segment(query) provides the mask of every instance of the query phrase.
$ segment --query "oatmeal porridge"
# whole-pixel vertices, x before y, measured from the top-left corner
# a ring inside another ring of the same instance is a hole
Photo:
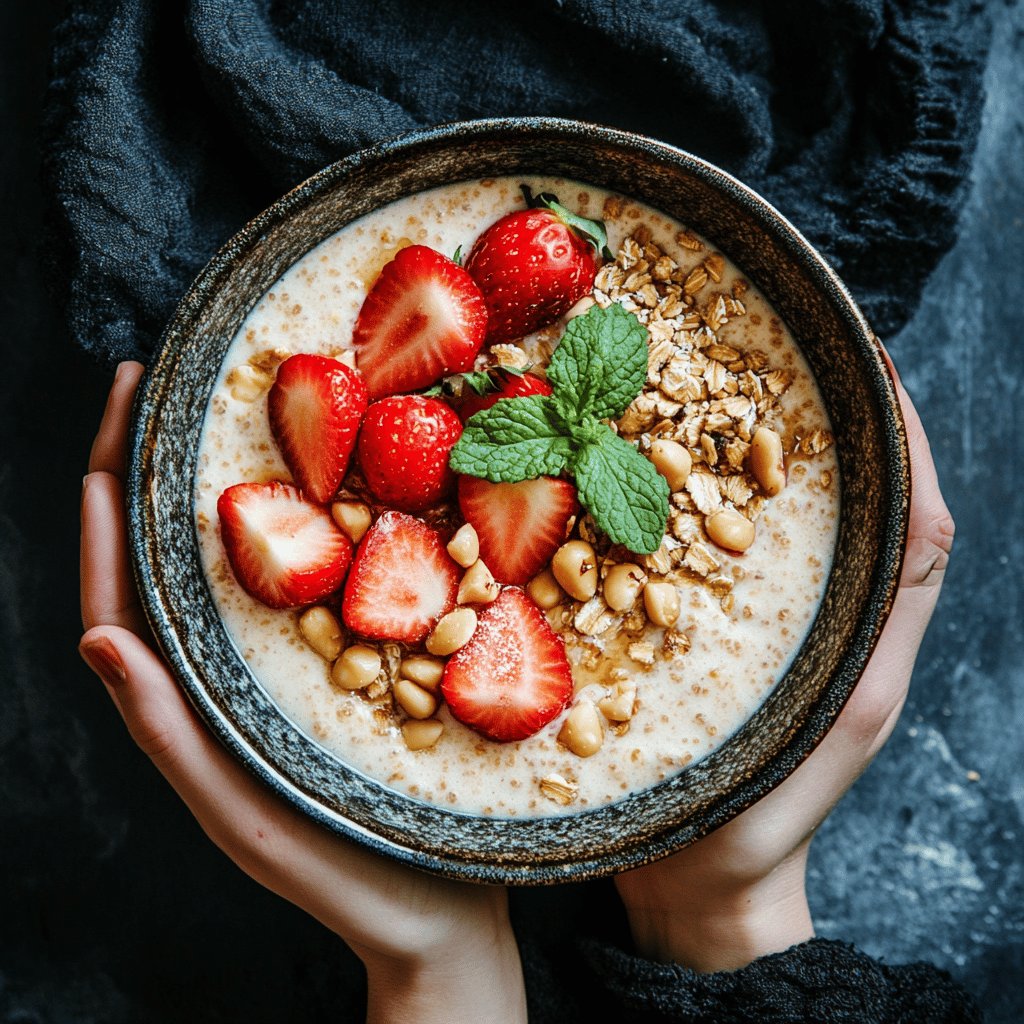
[[[453,375],[426,400],[459,408],[478,399],[465,382],[491,376],[540,402],[552,392],[547,371],[569,323],[619,308],[643,328],[646,367],[625,409],[602,425],[652,465],[669,485],[661,542],[633,549],[601,528],[613,511],[594,515],[566,479],[550,485],[544,501],[562,501],[556,550],[525,580],[489,571],[510,552],[486,551],[487,534],[470,523],[475,478],[427,508],[407,513],[398,497],[384,502],[355,457],[338,491],[318,500],[353,543],[355,566],[374,543],[387,549],[389,525],[415,518],[446,565],[444,611],[425,636],[402,640],[354,629],[343,605],[358,588],[351,578],[306,607],[269,607],[246,591],[226,553],[218,499],[240,482],[295,481],[268,415],[268,396],[286,359],[302,352],[362,370],[352,337],[374,285],[401,251],[424,246],[443,254],[467,252],[484,229],[524,204],[520,178],[465,182],[407,197],[346,226],[297,261],[257,303],[228,349],[206,415],[196,480],[195,509],[204,567],[219,613],[251,671],[293,723],[348,765],[414,798],[468,813],[505,817],[553,816],[607,804],[674,775],[719,746],[754,712],[782,676],[813,621],[827,581],[835,539],[840,487],[827,416],[807,365],[788,330],[757,289],[707,240],[641,203],[567,180],[529,179],[533,192],[557,195],[574,213],[604,221],[608,245],[587,295],[556,321],[521,338],[490,340],[471,358],[473,374]],[[460,668],[506,625],[546,619],[542,648],[564,648],[568,688],[549,720],[527,737],[498,743],[445,698]],[[371,411],[391,400],[369,373]],[[458,437],[458,415],[441,416],[436,429]],[[532,510],[525,507],[521,542],[531,542]]]

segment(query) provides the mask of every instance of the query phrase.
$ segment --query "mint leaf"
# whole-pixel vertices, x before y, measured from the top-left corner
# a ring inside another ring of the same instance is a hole
[[[615,543],[622,544],[635,553],[650,554],[657,550],[663,539],[669,511],[669,492],[666,480],[636,448],[604,426],[604,433],[595,441],[582,447],[574,458],[573,469],[580,500],[590,513],[599,528]]]
[[[606,308],[594,305],[584,315],[572,318],[550,361],[546,376],[554,389],[555,401],[560,413],[567,422],[579,421],[588,414],[600,419],[617,419],[643,388],[647,373],[647,331],[634,316],[616,303]]]
[[[514,482],[546,475],[558,475],[568,466],[574,446],[572,439],[566,434],[549,396],[528,396],[501,401],[469,418],[459,440],[452,450],[449,464],[454,471],[487,479],[493,482]]]

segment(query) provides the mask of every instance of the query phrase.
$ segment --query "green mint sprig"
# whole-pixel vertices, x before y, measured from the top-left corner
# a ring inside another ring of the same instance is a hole
[[[546,374],[554,392],[549,396],[531,396],[503,400],[471,417],[450,456],[453,471],[503,483],[569,473],[575,478],[580,501],[606,536],[636,553],[652,553],[661,545],[669,510],[669,490],[665,478],[638,451],[602,421],[619,417],[643,388],[647,371],[647,332],[637,319],[618,304],[603,308],[594,305],[586,314],[572,319],[550,361]]]

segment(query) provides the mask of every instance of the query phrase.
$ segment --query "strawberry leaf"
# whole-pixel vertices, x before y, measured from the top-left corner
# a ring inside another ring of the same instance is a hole
[[[473,415],[466,423],[462,435],[450,454],[450,466],[456,472],[484,478],[494,482],[516,482],[544,475],[557,477],[568,465],[572,456],[573,443],[548,396],[528,396],[498,403]]]
[[[573,462],[573,470],[581,503],[588,509],[598,527],[615,543],[622,544],[635,553],[650,554],[658,549],[663,539],[669,511],[669,492],[667,482],[654,466],[631,445],[608,428],[603,426],[604,433],[595,441],[580,448]]]
[[[456,379],[450,378],[446,379],[446,383],[453,385],[453,394],[456,390],[455,380],[461,381],[461,386],[457,390],[458,395],[462,395],[467,387],[480,396],[484,396],[497,390],[492,375],[485,371],[475,371],[459,375]]]
[[[491,366],[481,371],[472,371],[450,375],[430,388],[420,393],[428,397],[445,397],[457,399],[464,397],[467,393],[467,389],[481,397],[500,391],[507,377],[517,377],[525,375],[531,368],[532,364],[522,368],[509,366]]]
[[[583,239],[591,244],[599,255],[607,261],[615,258],[609,247],[606,228],[603,221],[584,217],[560,204],[556,196],[550,193],[539,193],[535,197],[528,185],[520,185],[527,207],[547,209],[553,212],[567,226]]]
[[[572,319],[551,358],[547,373],[560,414],[569,422],[580,421],[589,414],[599,419],[617,419],[644,387],[647,371],[647,331],[635,317],[617,303],[603,309],[595,305],[583,315]]]

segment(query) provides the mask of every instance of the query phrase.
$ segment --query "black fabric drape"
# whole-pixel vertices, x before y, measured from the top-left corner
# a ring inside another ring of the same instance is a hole
[[[370,4],[324,0],[95,0],[76,3],[57,33],[46,129],[45,172],[53,202],[53,265],[75,340],[108,363],[130,356],[148,358],[181,293],[204,263],[246,220],[308,174],[358,148],[421,125],[488,116],[537,114],[581,118],[649,134],[720,164],[765,195],[836,265],[880,334],[890,334],[908,319],[927,276],[952,240],[980,115],[983,60],[990,32],[983,4],[964,0],[800,0],[765,5],[753,0],[492,0],[485,2],[386,0]]]

